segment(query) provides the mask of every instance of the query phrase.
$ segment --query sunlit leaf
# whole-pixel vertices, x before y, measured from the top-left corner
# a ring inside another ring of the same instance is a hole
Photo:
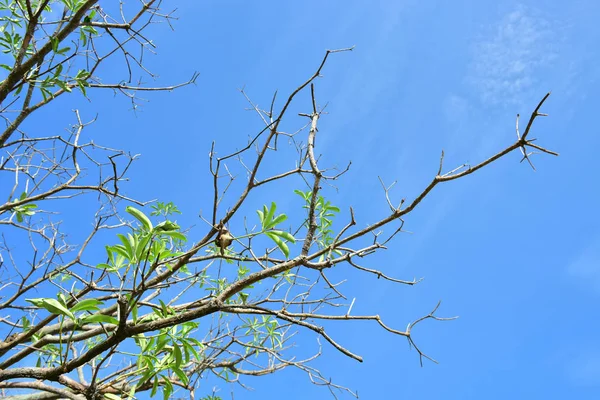
[[[140,222],[146,231],[151,231],[153,227],[152,228],[152,224],[150,220],[142,211],[135,208],[131,206],[127,206],[126,208],[126,212],[130,214]]]
[[[72,312],[83,311],[90,311],[94,310],[95,311],[99,310],[98,306],[103,304],[103,302],[99,300],[95,299],[85,299],[75,304],[71,309]]]
[[[268,232],[286,240],[290,242],[295,243],[295,239],[296,240],[292,234],[286,231],[274,230],[272,230]]]
[[[289,256],[289,248],[285,242],[271,231],[267,232],[266,231],[266,235],[272,239],[283,253],[287,259]]]
[[[72,312],[66,308],[63,304],[61,304],[58,300],[50,298],[38,298],[34,299],[25,299],[36,306],[43,308],[47,310],[53,314],[68,316],[69,318],[74,319],[75,318]]]

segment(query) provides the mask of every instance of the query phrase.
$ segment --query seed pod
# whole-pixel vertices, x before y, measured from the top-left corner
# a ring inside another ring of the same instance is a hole
[[[224,255],[225,250],[228,246],[232,244],[233,240],[233,236],[229,233],[228,229],[221,224],[219,224],[219,228],[218,226],[219,231],[215,240],[215,245],[219,248],[220,248],[221,255]]]

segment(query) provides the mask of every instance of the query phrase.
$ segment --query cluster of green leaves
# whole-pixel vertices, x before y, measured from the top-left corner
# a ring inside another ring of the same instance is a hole
[[[42,347],[42,352],[37,353],[38,357],[36,363],[36,367],[49,366],[55,366],[59,363],[62,356],[62,351],[61,347],[54,344],[48,344]],[[32,325],[31,321],[24,315],[21,319],[22,327],[25,332],[30,330]],[[40,335],[33,335],[33,340],[38,340],[40,337]]]
[[[11,32],[4,29],[2,37],[0,35],[0,47],[2,47],[2,52],[6,54],[9,53],[16,57],[18,53],[21,46],[22,37],[21,37],[20,33],[16,32]],[[10,71],[10,67],[6,66]]]
[[[57,64],[57,65],[52,74],[48,74],[44,76],[44,79],[37,81],[38,87],[45,101],[46,100],[54,95],[50,89],[57,87],[67,92],[72,92],[71,88],[73,83],[77,85],[83,94],[87,96],[86,88],[89,87],[88,77],[90,77],[90,73],[85,70],[80,69],[76,75],[70,78],[63,78],[62,73],[64,64]],[[58,51],[69,51],[68,47],[65,48]],[[18,94],[22,86],[15,92]]]
[[[162,384],[163,398],[168,400],[173,392],[173,387],[169,377],[169,371],[175,374],[184,385],[190,380],[182,368],[194,358],[198,361],[202,361],[202,353],[205,347],[201,342],[189,335],[198,327],[198,323],[189,321],[176,326],[161,329],[158,334],[148,337],[143,334],[136,335],[134,339],[140,350],[137,361],[137,369],[136,374],[141,377],[129,394],[132,398],[136,388],[140,387],[152,380],[151,398],[155,395]],[[161,309],[154,309],[154,318],[164,318],[174,315],[172,308],[168,307],[161,301]]]
[[[325,200],[323,196],[319,195],[316,202],[315,211],[315,216],[317,223],[317,228],[315,234],[315,241],[320,249],[326,248],[332,244],[335,238],[333,235],[334,232],[332,228],[333,220],[340,211],[338,207],[331,204],[330,200]],[[305,192],[298,190],[293,191],[303,198],[305,202],[304,208],[309,210],[312,199],[312,191]],[[333,251],[339,255],[343,254],[338,250],[334,249]],[[308,220],[305,225],[308,227]]]
[[[229,284],[227,277],[211,278],[207,273],[205,269],[196,279],[200,288],[210,292],[214,295],[219,295]],[[233,304],[238,303],[245,304],[249,296],[248,291],[242,291],[237,294],[237,298],[229,298],[225,300],[225,304]],[[237,271],[237,280],[240,280],[250,273],[250,269],[246,265],[239,263]],[[246,289],[250,289],[254,288],[254,285],[249,285],[244,288]],[[232,261],[226,259],[226,263],[233,263]]]
[[[179,227],[174,221],[166,220],[154,226],[148,217],[142,211],[130,206],[125,210],[135,217],[141,225],[126,235],[121,234],[117,235],[121,243],[113,246],[106,246],[108,257],[108,263],[100,263],[98,267],[117,274],[124,268],[128,271],[132,268],[137,273],[140,265],[147,262],[159,262],[163,260],[178,256],[182,253],[174,250],[173,241],[181,243],[186,241],[186,237],[179,231]],[[61,326],[65,319],[70,319],[77,327],[92,323],[104,323],[118,325],[118,320],[114,317],[97,313],[104,302],[94,299],[84,299],[69,308],[67,298],[60,292],[57,298],[43,298],[27,299],[31,304],[44,309],[53,314],[61,316]],[[31,204],[14,207],[17,218],[21,220],[23,215],[32,215]],[[137,308],[133,307],[135,321]],[[23,194],[20,199],[24,198]]]
[[[162,202],[158,202],[150,207],[154,210],[149,214],[152,216],[162,216],[166,217],[170,215],[177,214],[181,214],[181,212],[175,204],[171,202],[166,203]]]
[[[141,211],[131,206],[127,206],[126,211],[135,217],[140,224],[139,229],[136,229],[126,235],[120,234],[116,235],[122,243],[111,246],[106,246],[108,258],[108,262],[99,264],[98,267],[106,269],[112,272],[117,272],[126,267],[126,274],[132,266],[137,267],[149,262],[160,262],[166,259],[179,256],[183,253],[175,250],[168,239],[172,239],[179,242],[184,242],[188,239],[184,234],[179,231],[180,227],[174,222],[169,220],[165,220],[154,226],[149,218]],[[168,268],[171,266],[166,264]]]
[[[100,307],[105,303],[96,299],[84,299],[69,308],[67,299],[63,293],[58,293],[57,298],[40,298],[26,299],[26,301],[51,313],[60,316],[60,329],[62,330],[65,320],[70,320],[78,327],[93,323],[118,324],[118,320],[111,316],[98,313]],[[42,367],[42,355],[46,356],[46,365],[55,366],[60,361],[62,356],[67,350],[67,345],[61,342],[58,346],[54,344],[48,344],[42,347],[37,360],[36,366]],[[23,317],[22,322],[24,331],[29,330],[31,323],[27,317]],[[34,342],[42,338],[39,334],[35,334],[31,337]]]
[[[58,294],[56,299],[50,298],[27,299],[27,301],[34,305],[45,309],[54,314],[66,317],[76,323],[76,325],[81,326],[88,323],[97,323],[101,322],[105,323],[118,324],[118,320],[113,317],[101,314],[94,314],[90,315],[85,312],[92,311],[96,312],[100,310],[99,306],[105,304],[101,301],[96,299],[83,299],[70,308],[68,307],[66,297],[61,293]],[[81,312],[81,314],[76,313]]]
[[[70,46],[62,46],[57,37],[48,35],[44,39],[50,41],[52,48],[52,54],[47,59],[45,68],[38,67],[27,74],[27,81],[36,85],[45,101],[53,96],[53,90],[57,88],[70,92],[73,86],[77,86],[86,97],[87,95],[86,89],[89,85],[90,72],[80,68],[75,75],[65,70],[67,60],[71,58],[69,55],[72,49]],[[0,0],[0,49],[3,53],[12,55],[14,61],[16,61],[23,43],[27,19],[24,14],[27,8],[22,0]],[[88,38],[97,36],[98,32],[93,26],[85,24],[79,27],[79,39],[83,47],[87,46]],[[86,0],[59,0],[73,14],[84,4]],[[92,22],[96,16],[97,11],[94,9],[85,17],[84,22]],[[26,57],[34,55],[33,43],[29,43],[25,52]],[[45,8],[45,13],[52,13],[52,5],[57,1],[51,1]],[[13,66],[8,64],[0,64],[1,68],[12,71]],[[31,9],[37,9],[40,1],[31,1]],[[21,84],[16,87],[15,95],[19,94],[25,85]],[[44,12],[38,22],[44,22]],[[62,56],[58,61],[55,56]]]
[[[134,338],[140,349],[135,375],[140,378],[127,397],[133,399],[136,389],[152,380],[151,397],[161,388],[165,399],[169,399],[174,389],[169,378],[169,371],[177,376],[182,383],[187,384],[188,378],[183,369],[193,357],[199,361],[205,346],[189,334],[199,326],[196,322],[188,322],[161,330],[155,335],[147,337],[141,333]],[[172,242],[186,242],[186,236],[179,231],[179,226],[173,221],[166,219],[156,225],[140,210],[130,206],[125,209],[140,223],[131,233],[117,235],[121,243],[113,246],[107,246],[108,262],[97,266],[118,274],[124,267],[128,272],[132,266],[137,271],[139,266],[146,262],[157,262],[182,254],[173,250]],[[92,323],[102,323],[118,325],[119,321],[114,317],[98,313],[103,302],[96,299],[84,299],[69,308],[67,298],[60,292],[57,298],[46,298],[26,299],[32,304],[60,316],[61,330],[65,319],[73,321],[77,327]],[[161,307],[153,309],[152,313],[142,318],[138,318],[138,307],[131,302],[130,296],[126,295],[132,307],[132,314],[134,322],[146,322],[175,315],[175,311],[159,299]],[[50,344],[42,348],[47,359],[46,364],[56,365],[66,351],[64,347]],[[154,215],[166,216],[181,212],[171,203],[158,203],[154,209]],[[221,291],[227,283],[223,281],[215,283]],[[122,398],[107,394],[106,399]],[[29,327],[31,323],[27,320],[22,325]],[[33,341],[42,338],[34,335]],[[38,366],[41,366],[41,359],[38,359]]]
[[[287,242],[295,243],[295,239],[293,235],[286,231],[275,229],[274,228],[281,223],[287,220],[287,214],[274,215],[277,207],[275,202],[272,202],[270,207],[264,205],[262,210],[256,210],[261,224],[261,233],[263,233],[273,241],[288,259],[290,252]]]
[[[24,30],[25,20],[22,13],[24,8],[15,0],[0,0],[0,45],[1,51],[5,54],[11,54],[15,58],[16,58],[20,50],[23,38],[22,33]],[[30,45],[27,50],[27,54],[32,54],[32,46]],[[10,66],[3,64],[1,66],[6,69],[11,70]]]
[[[246,347],[246,354],[254,351],[257,357],[260,353],[260,348],[265,346],[270,341],[271,348],[275,350],[283,347],[282,335],[283,335],[279,328],[279,324],[277,320],[268,314],[267,316],[262,316],[261,319],[254,317],[246,319],[243,328],[246,328],[245,335],[253,337]]]
[[[80,40],[83,46],[87,46],[88,37],[93,37],[98,36],[98,32],[93,26],[89,25],[84,25],[79,27],[80,36]],[[94,8],[89,14],[84,17],[84,23],[88,24],[93,21],[96,15],[96,11]],[[77,5],[77,9],[79,8],[81,4]]]
[[[85,2],[85,0],[60,0],[60,2],[64,4],[67,9],[73,13],[77,12]]]
[[[25,216],[31,216],[35,215],[35,209],[37,209],[37,205],[33,203],[28,203],[26,204],[20,205],[12,207],[11,209],[19,223],[23,222]],[[11,202],[15,203],[19,201],[23,201],[27,197],[27,193],[23,192],[18,199],[15,199]]]

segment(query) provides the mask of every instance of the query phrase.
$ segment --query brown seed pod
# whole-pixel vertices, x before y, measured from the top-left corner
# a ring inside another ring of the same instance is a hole
[[[227,247],[232,244],[233,240],[233,236],[229,232],[227,228],[221,223],[217,227],[218,231],[217,236],[215,240],[215,245],[220,249],[221,255],[224,255],[224,252]]]

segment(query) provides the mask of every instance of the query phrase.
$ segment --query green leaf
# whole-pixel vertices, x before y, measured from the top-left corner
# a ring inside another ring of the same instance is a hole
[[[270,229],[274,227],[280,223],[286,220],[287,220],[287,216],[285,214],[281,214],[273,219],[274,220],[266,221],[266,224],[263,224],[265,229]]]
[[[68,310],[65,306],[55,299],[49,298],[38,298],[34,299],[25,299],[34,305],[45,309],[54,314],[67,316],[72,319],[76,319],[75,318],[72,312]]]
[[[84,299],[72,307],[71,310],[73,313],[79,311],[87,311],[96,310],[94,311],[100,310],[98,306],[103,304],[103,302],[99,300],[95,299]]]
[[[186,374],[178,367],[174,368],[171,368],[173,372],[177,375],[183,384],[187,384],[189,381],[189,380]]]
[[[271,207],[269,210],[267,215],[265,216],[265,220],[267,223],[271,222],[275,214],[276,208],[277,207],[275,202],[273,202],[271,203]]]
[[[190,352],[193,354],[197,361],[200,361],[200,357],[199,354],[192,344],[185,340],[182,340],[181,342],[184,347]]]
[[[298,190],[294,190],[294,193],[298,194],[300,196],[306,201],[308,201],[312,196],[312,192],[310,191],[305,192]]]
[[[152,224],[149,218],[141,211],[131,206],[127,206],[126,211],[139,221],[145,229],[146,231],[150,231],[153,229]]]
[[[286,231],[274,230],[269,231],[269,232],[290,242],[295,243],[295,239],[296,240],[292,234]]]
[[[172,237],[173,238],[184,241],[187,241],[187,237],[183,234],[179,232],[169,231],[167,232],[162,232],[161,235],[164,236]]]
[[[241,299],[243,304],[245,304],[249,295],[247,294],[249,293],[240,292],[239,295],[240,299]]]
[[[171,221],[167,220],[158,224],[154,229],[157,232],[175,231],[180,229],[179,225]]]
[[[124,245],[117,245],[113,246],[116,252],[124,257],[129,260],[132,261],[134,260],[135,253],[129,241],[125,236],[121,234],[117,234],[117,235],[123,244]]]
[[[286,257],[287,259],[289,256],[289,247],[285,244],[286,243],[282,240],[276,235],[271,231],[267,232],[266,231],[266,235],[273,240]]]
[[[123,245],[116,245],[114,246],[109,246],[110,250],[122,257],[126,259],[130,259],[130,255],[129,255]]]
[[[156,394],[158,389],[158,385],[159,381],[158,382],[158,377],[155,377],[153,383],[151,394],[150,396],[152,397]]]
[[[95,315],[90,315],[83,318],[82,321],[84,324],[87,323],[107,323],[115,325],[119,325],[119,321],[115,318],[114,317],[102,314],[93,314]]]
[[[164,400],[169,400],[170,398],[170,396],[173,391],[173,386],[169,379],[165,378],[166,379],[163,379],[164,384],[163,391],[163,396]]]
[[[163,300],[159,299],[159,303],[160,303],[163,314],[163,316],[165,316],[169,315],[169,309],[167,305],[165,304]]]
[[[82,93],[85,97],[87,97],[86,86],[87,86],[87,82],[79,80],[77,80],[77,84]]]
[[[113,400],[122,400],[120,396],[113,394],[109,393],[105,393],[104,396],[106,399]]]
[[[87,36],[84,30],[82,29],[80,29],[80,40],[81,40],[84,47],[87,45]]]
[[[50,38],[52,46],[52,49],[55,53],[58,49],[59,42],[58,38],[57,38],[53,36],[53,37]],[[6,31],[5,34],[6,36]]]
[[[137,243],[136,254],[136,259],[140,261],[144,261],[143,258],[145,257],[143,257],[146,252],[148,243],[151,238],[151,234],[147,234],[141,238],[143,239]]]
[[[57,86],[58,86],[62,89],[67,92],[71,92],[71,88],[68,86],[66,82],[60,80],[56,80],[55,82]]]
[[[67,52],[71,50],[71,48],[69,47],[65,47],[63,48],[55,51],[55,52],[60,55],[63,55]]]
[[[181,350],[177,344],[178,343],[173,343],[173,352],[175,361],[175,365],[178,369],[181,366],[182,362],[182,354]]]

